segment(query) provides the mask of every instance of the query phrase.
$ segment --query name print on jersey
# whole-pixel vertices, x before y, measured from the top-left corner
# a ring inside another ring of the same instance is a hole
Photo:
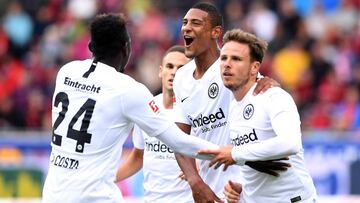
[[[251,133],[247,134],[241,135],[238,134],[236,138],[232,139],[231,138],[231,142],[234,146],[238,146],[246,144],[250,142],[254,142],[258,140],[258,137],[257,137],[255,129],[253,129]]]
[[[69,169],[78,169],[79,163],[79,161],[75,159],[58,155],[52,153],[50,162],[56,166]]]
[[[100,87],[96,87],[94,84],[90,85],[80,83],[77,81],[72,81],[71,78],[67,77],[65,77],[64,84],[69,86],[72,87],[76,88],[77,91],[85,92],[90,93],[99,93],[100,89]]]
[[[207,116],[203,116],[203,114],[200,114],[200,116],[194,119],[193,120],[190,116],[189,118],[191,121],[194,128],[202,127],[201,129],[202,133],[204,133],[216,128],[221,127],[226,125],[227,121],[222,122],[221,121],[221,120],[225,119],[225,115],[222,109],[220,107],[218,112],[211,114],[210,114]],[[211,124],[209,127],[208,124]],[[220,121],[220,122],[216,123],[218,121]]]

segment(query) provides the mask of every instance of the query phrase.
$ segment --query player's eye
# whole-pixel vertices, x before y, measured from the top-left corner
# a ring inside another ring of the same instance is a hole
[[[199,20],[195,20],[191,22],[195,25],[202,25],[203,23],[204,22]]]
[[[231,59],[235,61],[241,61],[242,59],[240,57],[236,56],[232,56]]]
[[[175,68],[174,67],[174,65],[172,64],[166,64],[166,68],[171,69]]]

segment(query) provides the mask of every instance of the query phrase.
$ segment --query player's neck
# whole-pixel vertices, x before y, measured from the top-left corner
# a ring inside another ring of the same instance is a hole
[[[170,91],[163,89],[163,104],[165,109],[172,109],[173,107],[174,99],[174,95],[173,91]]]
[[[118,72],[119,64],[119,59],[115,57],[113,58],[105,58],[98,61],[100,62],[107,65],[112,67],[116,69]]]
[[[236,90],[232,91],[235,98],[238,102],[242,100],[251,88],[256,82],[257,81],[254,80],[250,81],[243,86],[239,88]]]
[[[195,57],[196,68],[193,75],[195,79],[200,79],[216,60],[219,58],[220,54],[220,50],[216,47],[216,49],[210,49],[199,55]]]

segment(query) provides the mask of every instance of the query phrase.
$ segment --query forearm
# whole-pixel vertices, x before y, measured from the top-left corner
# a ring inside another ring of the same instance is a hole
[[[201,178],[198,173],[198,170],[196,166],[196,160],[193,158],[184,156],[176,153],[175,156],[179,166],[184,174],[185,174],[186,179],[191,187],[197,180],[201,180]]]
[[[135,148],[131,151],[131,152],[129,156],[127,158],[119,168],[116,175],[116,181],[114,182],[118,182],[123,180],[133,175],[141,169],[143,165],[143,150]]]
[[[156,137],[163,142],[171,148],[176,152],[186,156],[189,156],[194,158],[210,160],[213,157],[210,155],[201,155],[197,153],[201,149],[218,149],[218,145],[206,141],[194,136],[189,136],[185,133],[180,130],[176,125],[171,125],[169,128],[159,135]]]
[[[272,124],[275,132],[277,136],[263,141],[258,143],[245,145],[232,148],[232,158],[240,165],[244,165],[245,161],[249,161],[270,160],[277,159],[293,155],[299,152],[302,146],[301,141],[301,133],[300,126],[298,121],[293,119],[294,117],[289,114],[284,113],[284,114],[278,116],[274,119]],[[289,121],[285,126],[284,121]]]
[[[234,147],[232,150],[232,156],[235,161],[240,165],[242,165],[247,161],[273,160],[278,159],[292,155],[296,154],[300,149],[295,145],[288,143],[289,142],[284,142],[278,139],[270,139],[272,140],[265,141],[261,143],[253,144],[245,146],[238,147]]]

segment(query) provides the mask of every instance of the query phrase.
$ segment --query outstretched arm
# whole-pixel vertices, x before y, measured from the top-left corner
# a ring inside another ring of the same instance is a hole
[[[257,171],[265,173],[271,175],[275,176],[279,176],[279,171],[285,171],[292,166],[288,163],[283,161],[289,160],[287,156],[285,158],[263,161],[246,161],[245,164]],[[236,164],[236,162],[231,155],[233,147],[231,146],[223,146],[216,150],[200,150],[199,153],[204,154],[212,154],[214,157],[209,164],[209,167],[215,165],[215,169],[219,168],[223,163],[224,165],[224,169],[223,167],[224,172],[230,165]]]
[[[118,182],[123,180],[133,175],[141,169],[143,165],[143,157],[144,151],[143,149],[133,148],[129,155],[122,165],[119,168],[116,175],[116,181],[114,182]]]

